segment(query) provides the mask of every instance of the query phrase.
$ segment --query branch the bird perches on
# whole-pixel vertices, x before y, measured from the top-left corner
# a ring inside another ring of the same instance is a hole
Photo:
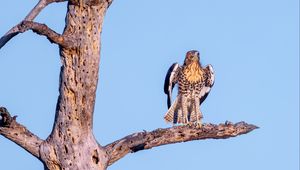
[[[258,128],[257,126],[243,122],[239,122],[234,124],[228,121],[224,123],[220,123],[219,125],[209,123],[204,125],[200,128],[195,125],[174,126],[169,128],[161,128],[148,132],[146,131],[134,133],[123,138],[115,141],[105,146],[104,147],[109,156],[109,160],[108,165],[110,165],[127,155],[128,153],[132,153],[153,148],[158,146],[195,140],[214,139],[225,139],[249,133],[253,130]],[[32,148],[37,148],[36,144],[42,144],[41,140],[30,132],[23,126],[16,122],[15,117],[11,117],[6,108],[1,107],[0,112],[2,118],[0,122],[0,134],[11,140],[19,145],[35,156],[40,156],[36,154],[39,152],[31,152]],[[15,134],[25,134],[27,145],[21,145],[20,138],[14,138]],[[33,137],[33,138],[28,139],[28,136]]]

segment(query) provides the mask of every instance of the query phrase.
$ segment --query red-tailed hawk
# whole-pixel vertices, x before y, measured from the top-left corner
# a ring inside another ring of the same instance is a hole
[[[197,50],[187,51],[183,66],[179,66],[179,63],[174,63],[169,69],[166,76],[164,86],[164,91],[168,97],[167,101],[169,110],[167,112],[164,117],[165,120],[174,124],[187,124],[196,122],[199,127],[201,127],[201,120],[203,116],[200,110],[200,106],[206,98],[210,91],[214,83],[214,73],[213,69],[211,65],[207,65],[206,67],[202,67],[200,61],[200,55]],[[172,91],[176,83],[178,83],[178,94],[173,104],[171,106]]]

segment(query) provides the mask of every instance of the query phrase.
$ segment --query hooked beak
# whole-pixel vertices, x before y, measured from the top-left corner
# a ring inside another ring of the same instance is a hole
[[[193,56],[192,60],[195,61],[199,60],[198,59],[198,57],[197,56]]]
[[[192,59],[194,61],[198,61],[199,59],[199,52],[198,51],[194,53]]]

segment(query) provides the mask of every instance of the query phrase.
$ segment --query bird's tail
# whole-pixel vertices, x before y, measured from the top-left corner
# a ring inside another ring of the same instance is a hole
[[[174,102],[169,109],[165,115],[164,118],[166,122],[175,124],[178,123],[182,123],[182,113],[180,105],[179,97],[177,97]]]
[[[178,124],[185,124],[189,122],[198,122],[201,118],[202,120],[202,116],[198,102],[195,101],[195,99],[188,100],[186,104],[186,106],[188,111],[187,115],[186,115],[183,115],[183,110],[181,102],[181,97],[179,94],[176,99],[167,112],[164,117],[165,121],[169,123]],[[186,116],[187,116],[187,120],[186,121]]]

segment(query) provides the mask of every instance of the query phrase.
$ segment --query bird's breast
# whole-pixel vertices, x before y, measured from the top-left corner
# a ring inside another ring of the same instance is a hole
[[[178,84],[178,92],[186,96],[195,96],[199,95],[201,90],[203,86],[203,81],[201,81],[202,79],[194,81],[190,81],[190,79],[189,79],[185,76],[184,72],[181,72],[179,77]]]
[[[202,81],[204,72],[203,71],[200,66],[197,62],[194,62],[190,64],[183,69],[183,75],[185,79],[191,83],[197,83]]]

